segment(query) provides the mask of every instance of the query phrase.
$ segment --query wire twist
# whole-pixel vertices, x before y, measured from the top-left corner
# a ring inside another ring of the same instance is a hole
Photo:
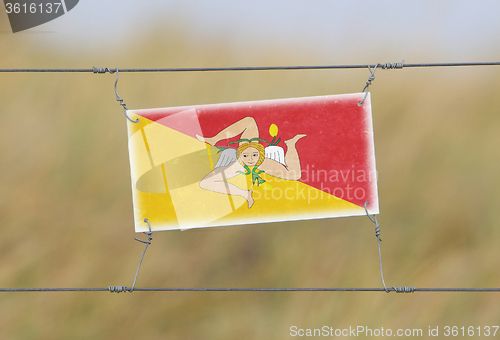
[[[397,293],[414,293],[415,289],[415,287],[392,287],[393,290]]]
[[[390,289],[387,288],[384,280],[383,273],[382,260],[380,243],[382,240],[380,237],[381,232],[379,224],[377,220],[376,215],[373,215],[373,219],[370,215],[367,209],[367,205],[369,205],[369,201],[365,201],[364,208],[366,213],[368,217],[375,225],[375,236],[377,237],[378,245],[379,256],[380,274],[384,289],[388,293],[392,291],[399,293],[414,293],[416,287],[393,287]]]
[[[366,213],[368,217],[375,225],[375,235],[377,238],[378,246],[379,258],[379,262],[381,279],[383,284],[384,290],[389,294],[390,290],[386,288],[386,286],[383,274],[382,259],[380,243],[382,240],[380,237],[381,232],[379,226],[379,224],[377,220],[375,215],[373,215],[373,219],[370,215],[367,209],[367,205],[371,204],[367,200],[364,205],[364,208]]]
[[[404,60],[400,63],[398,62],[394,63],[390,64],[392,63],[379,64],[379,68],[380,67],[383,69],[402,69],[404,66]]]
[[[123,108],[124,112],[124,114],[128,120],[134,123],[138,123],[140,119],[133,120],[128,116],[127,111],[128,109],[124,101],[119,95],[117,91],[117,85],[119,78],[119,68],[111,69],[107,67],[93,67],[92,71],[93,71],[94,74],[102,74],[109,73],[111,74],[116,73],[115,90],[116,99]]]
[[[376,64],[374,68],[372,70],[370,66],[368,66],[368,68],[371,73],[371,74],[366,83],[362,91],[362,93],[365,93],[363,100],[360,102],[358,102],[358,106],[361,106],[365,101],[367,97],[368,93],[368,89],[372,82],[375,78],[375,72],[377,68],[380,64]]]
[[[148,227],[149,231],[147,232],[142,232],[149,237],[146,241],[136,238],[134,238],[135,240],[140,242],[146,244],[139,263],[137,269],[134,279],[133,284],[131,288],[129,288],[125,286],[109,286],[108,289],[109,292],[116,293],[128,292],[132,293],[134,291],[137,279],[142,262],[144,258],[144,256],[148,247],[151,243],[152,239],[152,233],[151,226],[148,219],[147,218],[143,221],[148,224]]]
[[[375,236],[377,237],[378,241],[382,241],[382,239],[380,237],[381,232],[379,223],[378,222],[375,215],[373,215],[373,219],[369,214],[366,206],[370,204],[367,200],[364,205],[365,211],[369,219],[376,225],[375,228]]]
[[[139,122],[139,118],[135,119],[137,120],[133,120],[128,116],[127,111],[128,109],[126,105],[119,95],[117,91],[117,85],[119,78],[119,71],[117,67],[114,71],[112,71],[108,68],[104,68],[104,72],[105,74],[106,70],[111,73],[117,72],[116,73],[115,89],[116,99],[123,108],[124,112],[124,114],[128,120],[134,123],[138,123]],[[103,69],[98,69],[101,70]]]
[[[101,68],[97,67],[93,67],[92,71],[93,71],[94,74],[98,74],[96,73],[103,74],[109,72],[111,74],[115,73],[119,69],[111,69],[107,67]]]
[[[403,62],[399,63],[398,62],[394,63],[383,63],[385,64],[378,63],[374,65],[373,70],[370,65],[367,65],[368,68],[371,74],[368,79],[361,93],[365,93],[363,100],[360,102],[358,102],[358,106],[361,106],[365,101],[367,97],[368,93],[368,89],[371,84],[372,86],[372,82],[375,78],[375,72],[378,66],[379,67],[383,69],[402,69],[404,66],[404,59]]]
[[[152,239],[152,232],[150,223],[148,219],[144,219],[144,222],[148,224],[149,232],[142,232],[149,237],[146,241],[141,240],[137,238],[134,238],[135,240],[140,242],[146,244],[139,263],[134,280],[133,284],[130,290],[128,291],[133,292],[135,287],[140,268],[145,254],[148,247],[151,243]]]
[[[129,291],[127,287],[125,286],[109,286],[108,288],[109,292],[120,293]]]

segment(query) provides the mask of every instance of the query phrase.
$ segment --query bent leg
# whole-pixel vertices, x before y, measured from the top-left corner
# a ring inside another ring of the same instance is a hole
[[[259,167],[259,169],[263,170],[267,174],[275,177],[284,179],[289,180],[299,180],[301,177],[301,166],[299,156],[295,146],[296,142],[301,138],[305,137],[305,134],[299,134],[289,140],[285,141],[285,143],[287,146],[287,151],[285,155],[285,159],[286,167],[282,164],[274,160],[268,158],[267,157]]]
[[[252,190],[244,190],[231,183],[226,182],[227,178],[224,173],[223,169],[219,170],[217,169],[211,172],[200,181],[199,186],[203,189],[219,193],[228,195],[241,196],[247,200],[249,209],[253,205],[254,201],[252,195]]]
[[[301,178],[301,168],[300,159],[297,151],[295,145],[299,139],[308,136],[305,134],[298,134],[291,139],[284,142],[287,146],[287,151],[285,155],[285,162],[287,166],[288,173],[288,178],[292,179],[297,180]]]
[[[211,145],[214,145],[221,140],[226,139],[232,138],[241,134],[241,139],[245,139],[258,138],[259,136],[258,128],[254,118],[252,117],[246,117],[232,124],[221,131],[213,137],[203,137],[197,134],[196,136],[199,141],[205,142]]]

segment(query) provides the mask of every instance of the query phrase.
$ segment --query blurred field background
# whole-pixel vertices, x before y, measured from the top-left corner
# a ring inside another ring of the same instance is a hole
[[[1,73],[0,78],[0,287],[106,287],[112,285],[131,285],[143,247],[134,237],[125,116],[114,98],[114,75]],[[380,202],[384,274],[387,286],[446,287],[500,287],[500,238],[500,147],[500,69],[496,67],[378,70],[371,89]],[[109,294],[101,293],[0,293],[0,339],[288,339],[290,325],[305,328],[364,326],[375,328],[422,328],[425,335],[428,327],[498,325],[500,320],[499,293],[416,293],[412,294],[279,292],[269,293],[201,292]],[[137,287],[381,287],[374,225],[365,217],[154,233],[137,282]],[[186,22],[158,23],[144,34],[102,49],[38,43],[43,34],[7,35],[8,22],[0,20],[0,68],[182,67],[241,66],[395,62],[405,57],[386,46],[351,59],[347,53],[327,54],[319,47],[302,50],[290,42],[279,48],[244,50],[221,34],[201,42]],[[370,73],[366,70],[334,70],[330,71],[301,71],[121,74],[118,89],[129,108],[134,109],[360,92]],[[450,59],[424,49],[409,56],[405,62],[499,61],[494,49],[476,53],[474,60]]]

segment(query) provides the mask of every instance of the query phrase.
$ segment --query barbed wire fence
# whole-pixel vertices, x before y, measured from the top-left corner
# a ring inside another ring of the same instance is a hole
[[[0,292],[110,292],[114,293],[137,292],[383,292],[388,293],[393,292],[397,293],[450,292],[500,292],[500,288],[429,288],[407,287],[386,287],[382,266],[380,227],[375,215],[371,217],[366,208],[369,202],[365,202],[365,208],[367,216],[375,225],[375,234],[378,244],[378,248],[380,271],[383,288],[201,288],[190,287],[186,288],[163,287],[157,288],[145,288],[135,287],[140,268],[147,249],[152,240],[152,234],[150,222],[146,219],[144,222],[148,224],[149,232],[143,232],[149,238],[145,241],[136,238],[134,239],[146,244],[136,272],[132,287],[122,286],[110,286],[102,288],[0,288]],[[500,66],[500,62],[472,62],[450,63],[413,63],[407,64],[403,62],[347,65],[320,65],[298,66],[274,66],[240,67],[170,68],[118,68],[98,67],[79,69],[56,69],[52,68],[42,69],[0,69],[0,73],[70,73],[117,74],[115,85],[116,99],[123,108],[127,119],[126,107],[116,90],[119,72],[147,73],[156,72],[212,72],[235,71],[269,71],[292,70],[323,70],[346,69],[368,69],[371,73],[361,93],[368,93],[368,89],[375,77],[375,71],[379,69],[388,70],[408,68],[439,67],[467,67],[490,66]],[[365,99],[357,104],[362,105]]]

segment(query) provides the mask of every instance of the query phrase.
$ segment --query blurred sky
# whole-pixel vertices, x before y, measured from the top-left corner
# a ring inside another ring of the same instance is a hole
[[[212,38],[223,39],[243,54],[278,52],[283,49],[305,56],[304,61],[327,63],[354,63],[395,62],[403,60],[412,62],[493,61],[500,51],[498,40],[500,33],[500,0],[468,1],[464,0],[378,1],[361,0],[355,1],[254,0],[250,2],[246,1],[222,0],[217,1],[201,0],[182,1],[178,0],[161,1],[147,0],[81,0],[77,6],[65,16],[43,25],[21,33],[13,34],[7,30],[8,25],[2,25],[0,43],[4,45],[13,39],[27,39],[35,35],[38,42],[55,46],[66,52],[77,52],[81,50],[101,52],[117,48],[127,40],[152,34],[155,29],[183,29],[193,41],[208,41]],[[7,18],[5,12],[0,14],[5,22]],[[372,60],[375,56],[386,59]]]

